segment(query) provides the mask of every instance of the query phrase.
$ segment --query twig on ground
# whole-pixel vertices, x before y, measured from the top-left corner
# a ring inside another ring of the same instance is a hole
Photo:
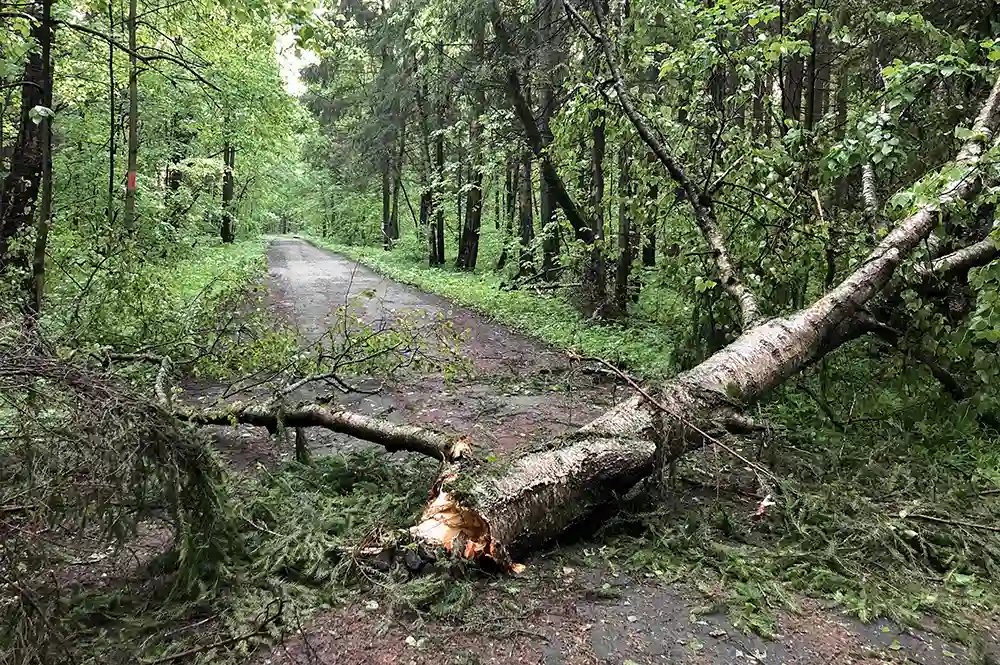
[[[950,525],[982,530],[993,532],[1000,533],[1000,527],[993,526],[968,522],[960,520],[954,520],[918,513],[911,513],[905,516],[908,518],[921,520]]]

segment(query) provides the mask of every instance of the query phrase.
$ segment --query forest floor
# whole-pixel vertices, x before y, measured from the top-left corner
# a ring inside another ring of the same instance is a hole
[[[658,663],[817,665],[908,662],[926,665],[974,662],[972,652],[931,632],[904,629],[885,621],[864,624],[812,599],[794,599],[795,611],[782,610],[775,599],[776,632],[772,640],[745,633],[736,627],[718,600],[725,590],[677,580],[665,562],[663,571],[643,573],[617,566],[596,537],[583,538],[533,555],[523,575],[507,578],[485,577],[471,582],[472,602],[459,621],[389,611],[372,596],[355,596],[344,606],[319,614],[298,634],[256,661],[262,664],[463,664],[510,663],[651,665]],[[363,293],[354,313],[372,322],[412,314],[431,320],[448,320],[468,335],[460,350],[472,367],[447,381],[438,372],[408,372],[376,395],[352,395],[341,400],[353,408],[401,422],[426,425],[469,436],[481,450],[507,451],[580,426],[628,394],[624,388],[587,372],[563,354],[437,297],[386,279],[351,260],[326,252],[298,239],[279,238],[269,246],[269,296],[272,307],[308,341],[326,333],[331,313]],[[223,449],[237,467],[280,457],[266,438],[245,430]],[[337,454],[362,444],[327,433],[309,435],[315,452]],[[754,511],[756,499],[746,499],[746,512]]]

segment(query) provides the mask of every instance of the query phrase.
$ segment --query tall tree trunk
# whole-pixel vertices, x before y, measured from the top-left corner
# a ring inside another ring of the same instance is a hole
[[[31,228],[38,197],[44,163],[43,148],[43,129],[41,123],[36,123],[33,109],[42,105],[46,89],[46,66],[42,58],[41,49],[33,49],[26,56],[21,89],[21,101],[17,139],[11,150],[9,171],[4,178],[0,192],[0,276],[4,282],[22,284],[23,279],[30,271],[30,253],[20,237],[23,232]],[[32,39],[41,46],[50,37],[49,25],[42,19],[50,12],[51,0],[38,0],[31,8],[31,13],[36,19],[31,26]],[[9,274],[12,270],[23,271],[12,279]]]
[[[500,272],[506,266],[510,241],[513,236],[515,220],[518,210],[518,198],[519,188],[518,181],[519,165],[517,160],[508,156],[505,163],[505,172],[504,205],[503,214],[505,226],[503,235],[504,241],[503,247],[494,270]]]
[[[138,147],[138,64],[136,51],[137,45],[137,0],[129,0],[128,41],[130,52],[129,97],[127,175],[127,179],[124,209],[124,224],[126,229],[131,230],[135,225],[136,190]]]
[[[532,160],[530,152],[525,152],[522,158],[518,200],[519,236],[520,247],[517,277],[523,277],[534,273],[534,254],[532,248],[534,237],[534,229],[532,195]]]
[[[445,261],[445,229],[444,218],[445,156],[444,136],[446,99],[447,91],[443,75],[444,43],[439,41],[437,45],[437,58],[438,79],[436,108],[437,112],[437,132],[435,142],[435,200],[434,205],[436,213],[435,246],[433,253],[433,265],[443,265]]]
[[[396,137],[396,141],[398,148],[395,158],[393,168],[392,205],[390,216],[391,233],[391,237],[394,241],[400,239],[399,210],[399,196],[402,185],[404,156],[405,154],[405,120],[400,120],[397,131]]]
[[[114,227],[116,191],[116,153],[117,149],[116,136],[117,119],[115,79],[114,70],[114,60],[115,46],[109,42],[107,66],[109,79],[108,93],[109,97],[109,143],[108,154],[109,166],[106,214],[109,231]],[[114,3],[108,2],[109,35],[114,35]]]
[[[782,92],[782,106],[783,118],[787,121],[797,121],[801,120],[803,87],[805,70],[803,59],[797,55],[779,57],[779,76]],[[797,0],[783,0],[781,4],[781,35],[787,34],[787,26],[801,16],[802,11]],[[788,126],[787,122],[782,125],[782,133],[787,132]]]
[[[220,231],[222,243],[233,243],[235,238],[233,211],[235,156],[236,151],[234,146],[227,142],[224,146],[224,168],[222,198],[222,219]]]
[[[604,196],[605,190],[604,163],[606,144],[606,115],[604,109],[596,109],[590,112],[591,134],[591,167],[590,190],[591,224],[594,241],[590,248],[590,252],[583,274],[584,311],[588,314],[603,316],[607,303],[607,277],[602,242],[604,235]]]
[[[563,47],[559,22],[562,18],[563,12],[560,0],[538,0],[537,5],[540,58],[539,63],[542,80],[539,90],[539,102],[538,127],[543,145],[551,145],[553,138],[550,123],[557,110],[555,91],[559,84],[559,64],[562,57],[561,51]],[[559,253],[560,247],[558,230],[555,224],[556,199],[554,187],[543,177],[539,179],[539,210],[538,227],[542,235],[542,279],[551,282],[558,278]]]
[[[625,145],[620,153],[618,236],[617,241],[617,255],[614,294],[616,312],[618,316],[624,317],[628,311],[630,278],[634,259],[634,245],[633,241],[635,234],[632,227],[632,217],[630,207],[633,188],[631,170],[631,150]]]
[[[459,268],[474,270],[477,264],[483,208],[483,194],[482,151],[481,144],[482,127],[481,116],[484,112],[486,103],[485,90],[482,85],[477,85],[473,98],[469,136],[470,178],[465,221],[457,263]],[[485,16],[478,22],[473,50],[473,60],[477,65],[482,62],[485,50]]]
[[[30,289],[29,320],[34,321],[41,315],[44,293],[45,259],[49,229],[51,224],[53,190],[52,169],[52,130],[53,116],[47,115],[42,117],[39,124],[40,132],[42,158],[41,187],[37,227],[34,246]],[[43,66],[43,82],[42,107],[52,110],[53,62],[51,54],[53,39],[51,16],[52,0],[43,0],[42,6],[41,27],[43,34],[41,42],[41,54]]]
[[[382,180],[381,184],[382,192],[382,224],[383,248],[388,251],[392,249],[392,188],[391,165],[391,157],[387,153],[383,159],[382,170]]]
[[[444,187],[444,139],[443,132],[439,131],[436,138],[436,184],[435,189],[436,193],[434,205],[436,213],[436,220],[435,229],[433,234],[435,241],[433,253],[433,265],[443,265],[445,258],[444,199],[443,201]]]

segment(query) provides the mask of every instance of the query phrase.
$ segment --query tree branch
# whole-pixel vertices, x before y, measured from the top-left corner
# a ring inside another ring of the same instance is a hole
[[[566,0],[564,4],[568,13],[601,48],[609,68],[619,104],[643,140],[666,169],[671,178],[680,185],[693,209],[696,222],[712,253],[720,282],[725,291],[738,303],[744,329],[751,328],[761,320],[758,298],[741,280],[733,262],[718,223],[710,196],[698,191],[679,163],[653,131],[636,107],[626,86],[604,23],[603,12],[599,0],[593,3],[593,9],[598,22],[597,30],[590,26],[571,2]]]
[[[264,427],[271,431],[276,431],[280,423],[290,428],[305,427],[321,427],[334,432],[344,434],[381,445],[389,452],[404,451],[415,452],[448,462],[468,456],[471,446],[462,438],[456,439],[421,427],[395,424],[385,420],[346,410],[332,410],[316,404],[307,404],[285,410],[278,404],[237,403],[214,409],[178,409],[172,413],[178,419],[198,425],[213,425],[230,426],[242,424]]]
[[[188,63],[165,53],[158,53],[150,55],[144,55],[130,49],[125,45],[104,33],[82,25],[60,20],[52,22],[76,31],[88,34],[102,40],[121,51],[134,56],[140,61],[146,64],[159,60],[170,62],[182,68],[196,78],[199,82],[217,92],[222,92],[217,86],[206,79]]]
[[[948,278],[978,267],[985,265],[1000,256],[1000,251],[995,240],[991,236],[987,238],[934,260],[931,265],[931,271],[934,276],[941,278]]]

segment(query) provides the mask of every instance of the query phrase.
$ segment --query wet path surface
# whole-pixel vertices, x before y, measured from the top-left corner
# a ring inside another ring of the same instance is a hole
[[[478,447],[501,452],[580,427],[626,394],[619,386],[599,384],[569,361],[566,355],[507,329],[440,298],[388,279],[352,260],[321,250],[302,240],[277,238],[268,249],[270,292],[273,306],[306,342],[314,342],[332,329],[332,335],[340,335],[345,308],[350,319],[362,319],[367,326],[392,331],[406,330],[423,352],[440,358],[439,347],[456,343],[461,362],[455,365],[446,382],[443,370],[405,370],[376,395],[338,395],[338,404],[395,421],[435,427],[449,433],[468,435]],[[309,435],[320,439],[313,446],[356,446],[360,444],[325,433]]]
[[[805,600],[797,613],[781,613],[775,641],[745,635],[723,613],[698,611],[713,601],[682,582],[667,585],[615,575],[600,565],[591,567],[582,548],[569,548],[534,557],[524,578],[478,583],[476,604],[508,609],[510,620],[453,626],[430,620],[414,622],[367,609],[365,599],[319,616],[300,636],[275,649],[259,663],[359,665],[373,663],[414,665],[538,663],[549,665],[606,664],[815,665],[906,663],[937,665],[974,662],[969,650],[928,633],[904,631],[886,623],[865,625]],[[447,384],[439,373],[408,372],[377,395],[341,397],[343,405],[400,422],[435,426],[447,432],[467,434],[479,447],[505,451],[580,426],[626,394],[611,384],[595,385],[593,377],[570,365],[565,355],[432,295],[386,279],[367,268],[296,239],[276,239],[268,250],[271,305],[309,341],[317,340],[341,320],[335,312],[343,306],[369,324],[397,321],[400,316],[415,317],[427,324],[426,343],[435,342],[434,324],[444,321],[468,335],[460,351],[470,360],[472,372]],[[323,432],[309,434],[314,449],[332,451],[367,445]]]

